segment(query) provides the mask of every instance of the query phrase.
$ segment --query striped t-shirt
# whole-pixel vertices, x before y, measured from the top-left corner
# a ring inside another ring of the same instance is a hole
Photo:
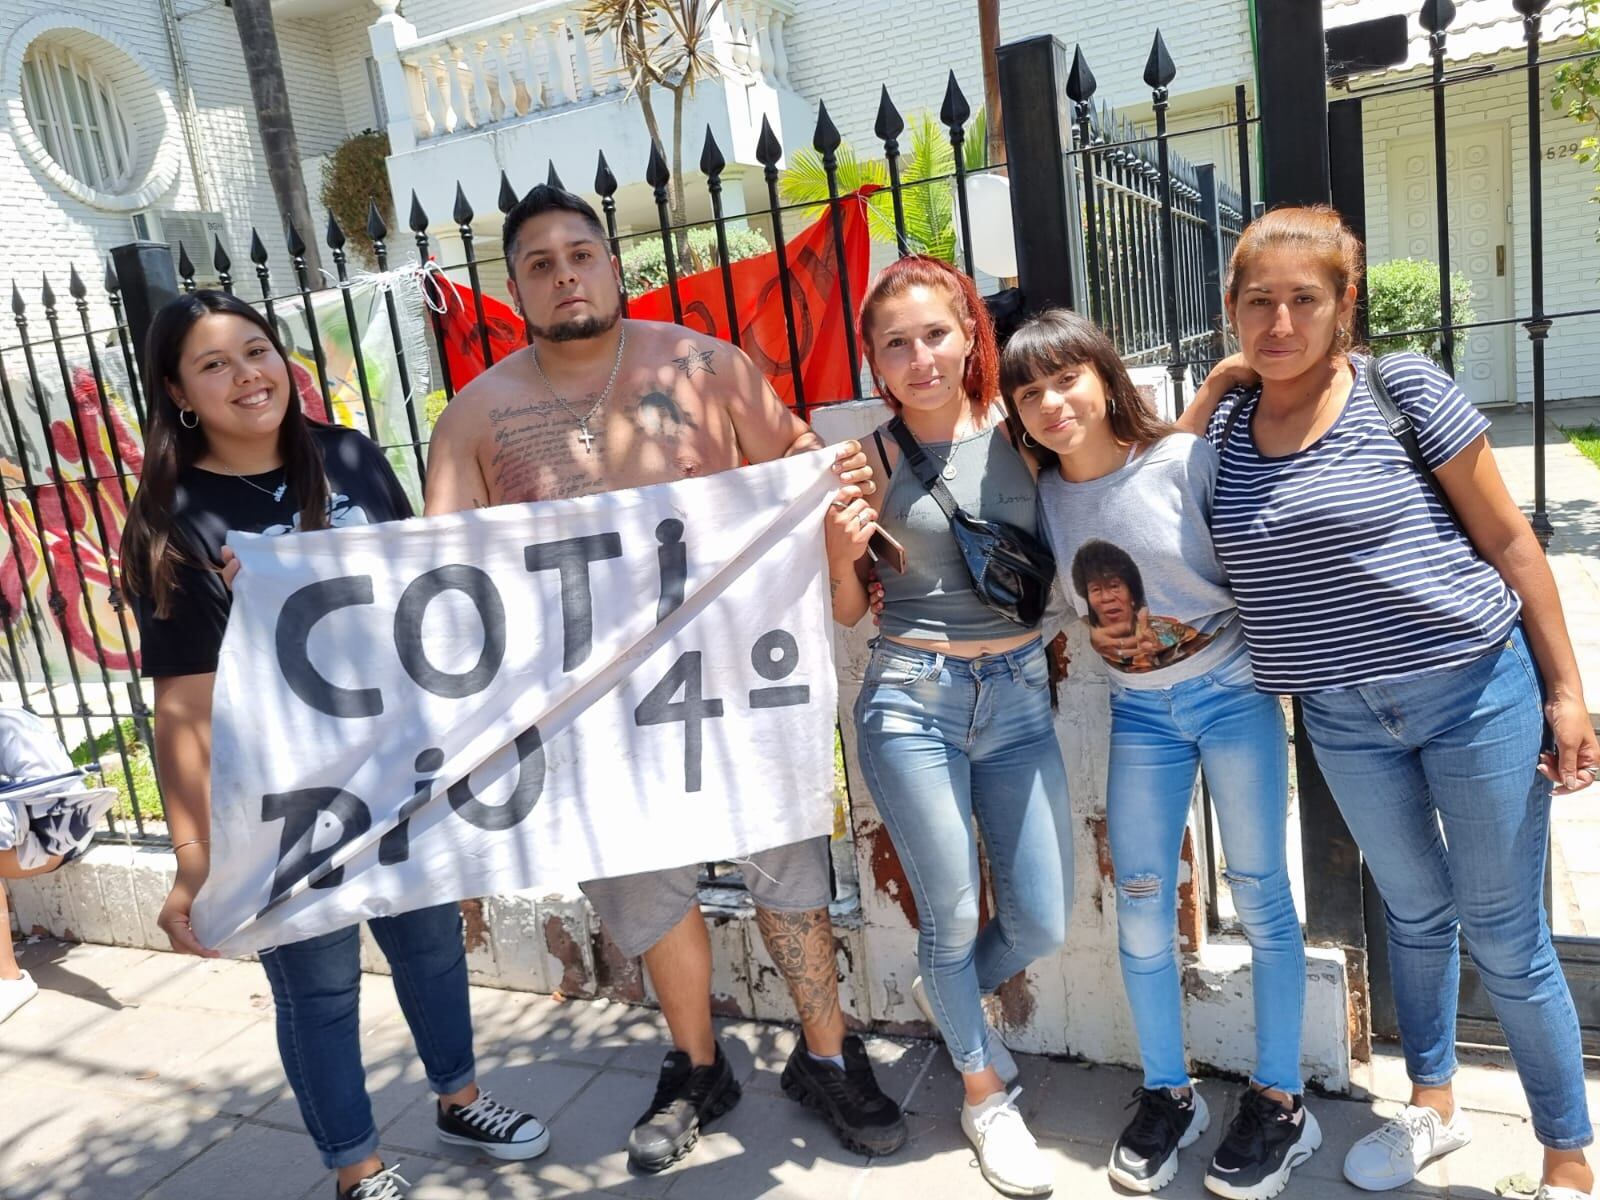
[[[1355,359],[1356,381],[1343,410],[1328,431],[1304,451],[1270,458],[1257,453],[1252,429],[1260,388],[1236,390],[1223,398],[1206,431],[1220,458],[1213,508],[1213,538],[1234,591],[1260,690],[1285,693],[1315,692],[1392,680],[1460,666],[1505,642],[1521,606],[1496,569],[1479,557],[1386,426],[1367,387],[1368,358]],[[1489,423],[1439,367],[1419,354],[1386,357],[1384,376],[1391,398],[1413,423],[1424,458],[1436,471],[1484,432]],[[1245,407],[1222,446],[1227,419],[1237,404]]]

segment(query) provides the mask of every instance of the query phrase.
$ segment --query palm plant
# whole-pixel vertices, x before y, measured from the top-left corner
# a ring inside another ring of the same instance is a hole
[[[699,84],[722,75],[710,34],[711,21],[721,5],[721,0],[591,0],[582,10],[586,29],[602,37],[616,37],[618,45],[618,72],[626,81],[627,95],[638,97],[651,143],[666,152],[650,93],[655,86],[666,89],[673,97],[673,137],[671,146],[670,213],[673,225],[682,226],[687,222],[683,176],[683,118],[685,102]]]
[[[957,247],[956,216],[952,180],[956,164],[947,131],[929,111],[915,113],[909,121],[910,151],[899,160],[906,237],[910,250],[955,263]],[[863,158],[846,142],[835,152],[837,192],[844,196],[866,185],[884,188],[866,201],[869,229],[873,240],[891,245],[897,241],[888,167],[882,158]],[[801,205],[808,221],[826,211],[828,202],[827,175],[819,152],[802,148],[789,154],[789,166],[779,178],[780,195],[787,203]],[[963,166],[968,172],[986,168],[986,114],[979,108],[964,131]]]

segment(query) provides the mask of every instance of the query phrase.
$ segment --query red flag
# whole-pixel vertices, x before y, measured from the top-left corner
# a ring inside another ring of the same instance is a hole
[[[831,216],[826,213],[786,243],[795,340],[799,355],[801,385],[808,408],[852,398],[852,369],[845,335],[846,321],[852,324],[866,287],[871,252],[864,191],[842,199],[839,206],[850,294],[846,305]],[[796,389],[776,250],[733,264],[729,270],[740,345],[787,405],[796,404]],[[453,292],[442,320],[452,385],[458,390],[483,369],[482,347],[471,289],[449,282]],[[684,325],[733,342],[723,271],[714,267],[679,279],[678,290]],[[507,304],[484,295],[481,303],[495,361],[524,345],[521,320]],[[629,300],[629,317],[672,322],[672,296],[665,286]]]

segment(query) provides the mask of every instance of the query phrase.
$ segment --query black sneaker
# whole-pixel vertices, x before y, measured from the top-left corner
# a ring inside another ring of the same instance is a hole
[[[899,1106],[880,1090],[861,1038],[851,1034],[844,1039],[842,1054],[846,1067],[812,1058],[802,1034],[779,1079],[785,1095],[822,1116],[831,1124],[845,1147],[856,1153],[873,1156],[889,1155],[904,1145],[908,1130]]]
[[[1186,1096],[1172,1089],[1148,1089],[1140,1087],[1133,1092],[1137,1113],[1114,1145],[1108,1169],[1111,1178],[1126,1189],[1142,1193],[1154,1192],[1172,1181],[1178,1170],[1178,1151],[1193,1144],[1209,1125],[1209,1114],[1203,1097],[1192,1087]]]
[[[341,1191],[336,1188],[336,1200],[404,1200],[408,1183],[398,1173],[397,1166],[384,1169],[360,1181],[348,1189]]]
[[[1297,1095],[1293,1110],[1286,1110],[1274,1100],[1253,1088],[1244,1092],[1237,1112],[1208,1169],[1204,1182],[1209,1191],[1232,1200],[1267,1200],[1283,1191],[1293,1168],[1310,1157],[1321,1144],[1321,1133],[1317,1121]]]
[[[693,1068],[687,1054],[674,1049],[664,1059],[652,1104],[636,1123],[628,1138],[627,1148],[630,1160],[642,1171],[659,1172],[685,1155],[696,1144],[701,1129],[731,1109],[741,1097],[741,1089],[719,1044],[713,1065]]]
[[[471,1146],[490,1156],[505,1160],[524,1160],[537,1157],[549,1147],[550,1133],[536,1117],[492,1100],[487,1092],[481,1091],[477,1098],[467,1105],[437,1106],[436,1123],[439,1139],[447,1143]]]

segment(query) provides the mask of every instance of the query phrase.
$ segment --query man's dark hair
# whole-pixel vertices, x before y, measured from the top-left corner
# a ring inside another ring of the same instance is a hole
[[[605,230],[592,206],[579,196],[565,190],[540,183],[532,189],[504,216],[502,242],[508,275],[513,275],[512,251],[520,228],[528,221],[545,213],[557,211],[575,213],[584,219],[602,242],[606,237]]]
[[[1090,583],[1120,580],[1128,586],[1135,612],[1146,605],[1141,573],[1132,557],[1120,547],[1100,539],[1091,539],[1083,544],[1074,557],[1071,570],[1072,583],[1075,591],[1087,601]],[[1090,622],[1098,626],[1098,618],[1091,605]]]

